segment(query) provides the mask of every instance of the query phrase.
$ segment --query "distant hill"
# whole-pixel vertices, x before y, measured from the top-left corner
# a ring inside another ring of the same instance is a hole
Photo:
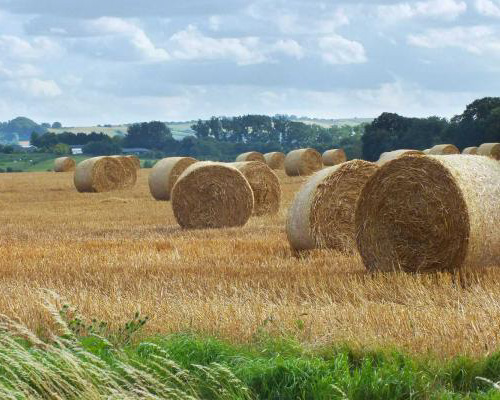
[[[20,140],[29,140],[32,132],[43,133],[47,131],[46,127],[38,124],[32,120],[28,118],[24,117],[18,117],[6,122],[0,122],[0,142],[13,142],[15,143]]]
[[[303,117],[299,117],[297,118],[290,118],[292,121],[301,122],[308,124],[314,124],[319,125],[324,127],[339,126],[343,126],[347,125],[350,126],[354,126],[366,123],[371,123],[373,120],[373,118],[361,118],[339,119],[319,119]]]
[[[98,126],[76,127],[48,128],[48,131],[58,134],[63,132],[80,133],[84,133],[89,134],[93,132],[102,133],[112,136],[119,135],[124,135],[127,133],[128,125],[107,125],[105,126]],[[167,126],[169,126],[175,139],[181,139],[186,136],[190,136],[194,135],[194,131],[189,127],[195,122],[189,121],[185,122],[166,122]]]

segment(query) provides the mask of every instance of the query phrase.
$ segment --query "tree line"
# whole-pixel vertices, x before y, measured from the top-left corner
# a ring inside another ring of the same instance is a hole
[[[321,152],[333,148],[344,148],[349,158],[362,158],[368,160],[377,160],[382,152],[400,149],[425,149],[440,143],[452,143],[461,149],[470,146],[476,146],[486,142],[500,142],[500,97],[487,97],[475,101],[468,105],[463,113],[454,117],[450,120],[435,116],[424,118],[409,118],[393,113],[383,113],[369,124],[324,127],[319,125],[295,121],[285,116],[248,115],[233,117],[213,117],[208,120],[199,120],[191,126],[194,136],[187,136],[179,141],[174,139],[170,128],[163,122],[155,121],[132,124],[128,127],[127,134],[110,137],[102,133],[94,132],[90,134],[65,132],[60,134],[33,132],[30,143],[42,150],[60,153],[69,152],[69,145],[83,145],[84,153],[94,155],[121,154],[123,148],[138,147],[150,150],[151,156],[157,158],[177,155],[190,156],[200,159],[208,159],[225,161],[234,160],[237,154],[251,150],[263,152],[279,151],[286,152],[297,148],[312,147]]]
[[[429,148],[436,144],[449,143],[456,145],[461,151],[465,148],[491,142],[500,142],[500,97],[487,97],[474,101],[466,107],[463,113],[455,116],[449,121],[441,117],[417,118],[408,118],[392,113],[383,113],[370,124],[365,127],[365,131],[362,137],[362,155],[367,160],[377,160],[382,152],[400,149],[417,149],[421,150]]]

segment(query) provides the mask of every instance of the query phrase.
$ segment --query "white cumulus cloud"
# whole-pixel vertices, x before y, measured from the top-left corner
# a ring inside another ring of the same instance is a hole
[[[467,5],[464,1],[454,0],[425,0],[427,1],[405,2],[389,5],[381,5],[377,7],[378,16],[382,19],[388,21],[396,21],[418,17],[431,18],[454,19],[467,11]]]
[[[34,97],[49,98],[56,97],[62,94],[62,92],[60,88],[56,82],[52,80],[45,80],[37,78],[33,78],[29,79],[23,79],[18,81],[17,83],[20,89],[27,94]]]
[[[476,26],[464,27],[460,26],[447,29],[430,29],[421,34],[413,35],[409,35],[408,40],[410,44],[415,46],[433,49],[442,48],[460,48],[472,53],[480,55],[485,54],[500,54],[500,32],[495,28],[488,26]]]
[[[323,60],[331,64],[356,64],[363,63],[367,61],[365,50],[361,43],[347,39],[339,35],[329,35],[319,39],[318,44]]]
[[[296,41],[292,39],[281,39],[276,42],[273,47],[273,50],[295,58],[300,59],[304,57],[304,48]]]
[[[226,59],[233,60],[240,65],[244,65],[260,63],[266,61],[266,57],[263,51],[259,38],[254,37],[232,38],[217,38],[206,36],[202,33],[194,25],[189,25],[186,29],[178,32],[171,36],[170,41],[177,47],[172,53],[175,58],[186,60],[204,60]]]
[[[478,12],[483,15],[486,16],[492,17],[496,17],[500,18],[500,0],[476,0],[475,2],[475,6]]]
[[[128,43],[131,51],[143,61],[149,61],[153,62],[160,61],[164,61],[169,59],[169,55],[165,49],[156,46],[142,29],[132,22],[121,18],[113,17],[102,17],[88,22],[88,28],[93,32],[97,34],[124,38]]]
[[[16,36],[3,34],[5,35],[0,35],[0,52],[3,58],[8,57],[15,60],[47,58],[55,56],[60,51],[60,47],[57,43],[50,39],[45,37],[37,37],[30,41]]]

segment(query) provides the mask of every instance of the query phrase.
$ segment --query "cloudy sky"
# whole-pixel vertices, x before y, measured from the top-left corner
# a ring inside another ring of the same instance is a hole
[[[0,121],[20,115],[28,116],[40,122],[57,120],[66,125],[80,125],[130,122],[148,120],[182,120],[249,113],[277,114],[282,113],[328,118],[373,117],[386,110],[412,116],[442,115],[448,117],[461,112],[467,103],[478,97],[500,95],[500,0],[347,1],[282,0],[0,0]]]

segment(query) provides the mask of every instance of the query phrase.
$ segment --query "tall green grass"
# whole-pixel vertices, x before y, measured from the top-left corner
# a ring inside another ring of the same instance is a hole
[[[0,398],[11,399],[245,399],[492,399],[500,399],[500,392],[494,382],[500,378],[500,353],[478,360],[461,358],[445,361],[409,355],[396,350],[365,351],[346,346],[309,349],[292,340],[261,337],[251,344],[235,346],[216,339],[189,334],[157,337],[135,343],[129,338],[137,329],[115,332],[96,330],[94,325],[75,324],[72,314],[65,308],[58,310],[49,303],[47,307],[54,319],[58,334],[48,336],[43,341],[21,324],[4,318],[0,326]],[[127,328],[144,325],[127,323]]]

